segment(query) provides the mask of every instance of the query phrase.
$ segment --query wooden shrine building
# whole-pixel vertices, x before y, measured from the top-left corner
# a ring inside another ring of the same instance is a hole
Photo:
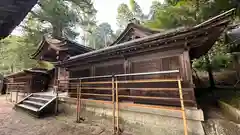
[[[184,103],[188,106],[196,106],[196,103],[194,93],[194,86],[192,77],[191,62],[192,59],[197,58],[207,53],[208,51],[223,32],[230,21],[230,17],[233,13],[232,9],[195,26],[187,28],[181,28],[165,31],[152,30],[135,24],[130,23],[123,32],[111,46],[102,49],[96,50],[71,57],[60,62],[56,65],[58,66],[66,68],[69,73],[69,78],[110,75],[149,72],[159,71],[178,70],[180,71],[180,76],[183,81]],[[121,92],[122,96],[121,101],[125,101],[146,103],[175,106],[179,106],[179,101],[169,100],[167,98],[178,97],[177,91],[159,91],[140,92],[135,89],[142,86],[138,85],[123,87],[127,88]],[[164,75],[139,76],[121,78],[124,80],[129,80],[144,79],[148,78],[152,79],[159,78],[175,78],[179,75],[173,74],[168,74]],[[150,89],[159,88],[166,88],[166,90],[176,86],[170,83],[161,84],[157,83],[155,84],[143,84]],[[145,95],[159,97],[168,97],[157,100],[141,100],[136,97]],[[82,90],[81,92],[103,94],[109,94],[103,90],[99,92],[86,90]],[[70,93],[76,93],[77,89],[68,88]],[[85,98],[90,98],[97,99],[95,96],[85,96]],[[97,98],[103,100],[108,100],[108,98]],[[126,98],[127,96],[132,98]]]
[[[43,38],[39,45],[37,49],[30,57],[37,60],[50,62],[51,63],[54,65],[58,62],[64,61],[73,56],[79,55],[90,51],[91,51],[95,50],[91,48],[77,43],[66,39],[56,39],[49,37],[43,36]],[[52,73],[55,75],[50,75],[55,79],[51,80],[51,86],[55,85],[57,79],[69,78],[68,77],[68,72],[66,72],[65,68],[57,67],[55,67],[55,73]]]
[[[31,57],[32,59],[48,61],[49,62],[53,62],[62,61],[69,58],[70,57],[88,52],[93,50],[92,48],[84,46],[72,41],[65,39],[56,39],[44,36],[43,37],[43,38],[36,51],[36,52],[31,55]]]

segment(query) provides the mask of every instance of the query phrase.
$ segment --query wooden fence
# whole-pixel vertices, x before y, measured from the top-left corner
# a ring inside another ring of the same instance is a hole
[[[17,82],[15,83],[6,83],[7,88],[6,95],[6,100],[10,100],[12,103],[13,99],[13,92],[15,95],[15,103],[17,103],[20,95],[19,93],[23,94],[20,96],[27,96],[29,94],[27,90],[28,90],[28,87],[26,82]],[[10,93],[10,97],[9,99],[9,95]]]
[[[113,118],[113,131],[118,134],[120,132],[119,125],[119,102],[131,101],[132,103],[128,104],[129,106],[133,105],[142,106],[142,105],[150,107],[152,106],[156,106],[156,101],[163,102],[179,102],[180,104],[179,108],[177,107],[168,107],[172,105],[166,104],[168,109],[182,112],[182,115],[185,135],[187,135],[187,127],[185,109],[185,103],[192,102],[196,102],[192,100],[186,100],[183,95],[182,80],[180,76],[175,78],[163,79],[141,79],[139,80],[127,79],[131,76],[145,76],[159,74],[166,74],[179,73],[179,70],[172,70],[170,71],[149,72],[143,73],[123,74],[113,75],[97,76],[77,78],[72,78],[65,80],[58,80],[59,88],[69,86],[64,91],[68,91],[69,95],[77,98],[77,121],[80,122],[80,117],[81,101],[84,100],[99,102],[101,100],[108,101],[112,103],[113,113],[112,112]],[[152,86],[148,83],[176,83],[177,88],[171,88],[163,87],[165,88],[155,87],[145,87],[148,86]],[[170,96],[166,94],[166,93],[173,92],[178,92],[178,97],[174,96]],[[165,94],[165,96],[156,96],[158,92],[165,92]],[[145,85],[146,82],[149,85]],[[138,86],[137,84],[142,84]],[[132,87],[136,86],[138,87]]]

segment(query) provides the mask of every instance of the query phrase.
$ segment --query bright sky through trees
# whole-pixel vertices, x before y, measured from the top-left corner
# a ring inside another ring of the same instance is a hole
[[[98,23],[99,24],[105,22],[109,23],[114,31],[116,31],[118,28],[116,20],[117,14],[117,10],[118,6],[122,3],[125,3],[129,5],[129,0],[94,0],[94,7],[96,8],[97,12],[96,16]],[[141,7],[141,8],[145,14],[148,14],[149,12],[149,10],[153,0],[136,0],[136,1]],[[14,31],[11,33],[14,35],[20,35],[22,30],[18,27],[16,27]],[[165,1],[163,0],[156,0],[159,1]]]
[[[118,6],[122,3],[125,3],[129,5],[129,0],[94,0],[94,5],[97,10],[97,21],[99,21],[99,23],[106,22],[108,22],[112,27],[115,32],[118,28],[116,22],[117,10]],[[153,0],[136,0],[136,1],[140,6],[144,13],[147,14],[149,13],[149,10]],[[157,0],[160,1],[164,1],[162,0]]]

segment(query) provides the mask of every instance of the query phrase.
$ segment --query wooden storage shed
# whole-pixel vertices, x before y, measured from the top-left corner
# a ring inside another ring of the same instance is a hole
[[[14,91],[18,91],[22,92],[29,93],[43,92],[47,90],[48,88],[49,83],[51,79],[49,74],[47,70],[43,69],[28,69],[26,70],[25,70],[15,73],[5,76],[5,77],[7,80],[8,85],[7,86],[9,90]]]

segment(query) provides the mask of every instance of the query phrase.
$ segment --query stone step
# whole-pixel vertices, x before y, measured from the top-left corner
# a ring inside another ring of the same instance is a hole
[[[26,110],[37,112],[38,110],[38,108],[28,105],[24,104],[18,104],[17,106],[24,109],[28,109]]]
[[[43,106],[44,104],[44,103],[32,101],[30,100],[27,100],[23,101],[23,104],[25,104],[33,106],[37,108],[39,108]]]
[[[48,99],[40,97],[29,97],[28,100],[37,102],[44,103],[44,104],[48,102],[50,99]]]

